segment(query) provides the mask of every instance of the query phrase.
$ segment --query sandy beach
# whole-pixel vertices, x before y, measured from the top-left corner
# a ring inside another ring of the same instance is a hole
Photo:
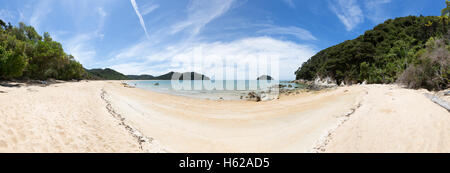
[[[196,99],[157,93],[141,89],[124,87],[120,81],[83,81],[61,83],[44,87],[23,85],[19,87],[0,87],[0,152],[261,152],[265,153],[282,152],[450,152],[450,113],[445,109],[432,102],[424,95],[428,91],[404,89],[394,85],[358,85],[317,92],[303,92],[296,95],[284,96],[277,100],[266,102],[234,101],[219,101]]]

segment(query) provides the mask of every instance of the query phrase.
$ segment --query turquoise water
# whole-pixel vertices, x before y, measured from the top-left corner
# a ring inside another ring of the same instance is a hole
[[[248,95],[249,92],[256,92],[272,90],[276,86],[280,85],[291,86],[283,89],[293,89],[300,86],[296,84],[289,83],[282,81],[268,81],[246,80],[238,80],[216,81],[200,81],[202,80],[189,81],[149,80],[147,81],[126,81],[127,84],[135,87],[162,93],[189,97],[196,98],[208,99],[213,100],[240,100],[244,97]]]

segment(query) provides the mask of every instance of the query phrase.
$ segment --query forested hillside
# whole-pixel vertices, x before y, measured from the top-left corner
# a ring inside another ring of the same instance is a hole
[[[0,80],[21,79],[25,80],[32,79],[46,80],[51,78],[61,80],[81,79],[96,80],[171,80],[173,75],[181,76],[181,73],[172,72],[156,77],[149,75],[125,75],[109,68],[103,69],[94,69],[88,70],[83,68],[81,64],[75,60],[73,56],[65,53],[60,43],[53,41],[51,37],[48,33],[44,33],[43,37],[38,34],[32,26],[28,26],[21,22],[18,27],[12,26],[9,22],[7,25],[4,21],[0,20]],[[190,73],[183,73],[194,79],[209,80],[209,78],[201,74],[192,72]]]
[[[111,80],[128,80],[128,77],[123,74],[111,69],[108,68],[104,69],[95,69],[87,70],[88,74],[94,77],[94,79]]]
[[[366,81],[369,83],[393,83],[400,77],[407,68],[415,66],[426,61],[423,56],[432,54],[424,52],[432,52],[430,44],[434,44],[435,40],[441,40],[441,51],[439,55],[441,60],[448,61],[450,55],[443,50],[449,50],[449,20],[447,16],[439,17],[430,16],[426,17],[407,16],[386,21],[353,40],[349,40],[335,46],[325,49],[314,56],[300,67],[296,73],[296,79],[314,80],[317,76],[322,78],[329,77],[333,78],[339,83],[344,82],[348,84],[356,83]],[[444,87],[448,87],[449,77],[450,70],[448,66],[434,66],[430,73],[440,73],[441,84],[434,86]],[[440,89],[438,88],[429,86],[425,88]]]
[[[154,80],[157,78],[151,75],[127,75],[128,79],[131,80]]]
[[[4,21],[0,20],[0,79],[36,79],[45,80],[50,78],[63,80],[78,79],[82,79],[86,74],[81,64],[76,61],[73,56],[66,54],[63,49],[61,44],[52,40],[51,36],[46,32],[43,37],[37,33],[33,27],[20,23],[18,27],[7,24]]]
[[[180,80],[210,80],[210,78],[202,74],[201,74],[194,72],[187,72],[183,73],[175,72],[169,72],[169,73],[159,76],[155,77],[156,80],[174,80],[172,79],[177,78]]]
[[[159,76],[145,75],[125,75],[112,69],[107,68],[105,69],[96,69],[86,70],[88,78],[88,79],[95,80],[173,80],[173,77],[177,78],[182,81],[184,76],[188,79],[193,80],[210,80],[210,78],[202,74],[201,74],[194,72],[178,73],[180,72],[170,72]]]

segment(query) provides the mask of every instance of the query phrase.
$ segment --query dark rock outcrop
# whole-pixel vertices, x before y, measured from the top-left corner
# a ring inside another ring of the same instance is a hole
[[[266,75],[263,75],[259,77],[258,76],[257,80],[274,80],[274,78],[270,76]]]

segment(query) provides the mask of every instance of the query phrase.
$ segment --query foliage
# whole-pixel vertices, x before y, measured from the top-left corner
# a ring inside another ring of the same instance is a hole
[[[156,78],[154,76],[150,75],[127,75],[128,79],[131,80],[155,80]]]
[[[400,77],[399,76],[398,82],[403,84],[410,88],[425,88],[431,90],[438,90],[445,89],[450,87],[450,52],[449,39],[443,38],[430,38],[426,45],[427,47],[418,53],[418,60],[410,65]]]
[[[92,69],[87,71],[95,78],[101,79],[104,80],[128,80],[129,78],[123,74],[111,69],[108,68],[104,69]]]
[[[446,3],[447,7],[443,9],[442,9],[441,13],[443,13],[440,15],[445,16],[450,16],[450,1],[446,0]]]
[[[86,74],[81,64],[76,61],[73,56],[65,54],[61,44],[53,40],[48,33],[44,33],[44,37],[40,36],[32,26],[28,26],[23,23],[19,23],[19,27],[15,27],[0,20],[0,79],[24,78],[39,79],[44,80],[50,78],[63,80],[80,79]]]
[[[192,80],[210,80],[210,78],[204,75],[198,73],[192,72],[181,73],[175,72],[170,72],[159,76],[145,75],[125,75],[112,69],[107,68],[105,69],[96,69],[86,70],[87,72],[86,79],[97,80],[173,80],[173,77],[177,78],[179,76],[179,80],[183,80],[183,77],[185,77]]]
[[[157,80],[176,80],[174,79],[182,80],[210,80],[210,78],[202,74],[201,74],[194,72],[187,72],[183,73],[175,72],[170,72],[168,73],[154,78]]]
[[[314,56],[302,65],[296,72],[296,78],[301,79],[312,80],[317,77],[323,78],[328,77],[334,78],[338,84],[343,81],[349,84],[358,83],[365,81],[369,83],[390,83],[395,82],[402,73],[408,68],[410,64],[418,61],[418,52],[425,49],[427,41],[432,37],[445,35],[449,32],[448,23],[448,18],[444,17],[424,16],[417,17],[411,16],[393,19],[395,20],[390,19],[372,29],[365,32],[366,33],[353,40],[349,40],[335,46],[325,49]]]

